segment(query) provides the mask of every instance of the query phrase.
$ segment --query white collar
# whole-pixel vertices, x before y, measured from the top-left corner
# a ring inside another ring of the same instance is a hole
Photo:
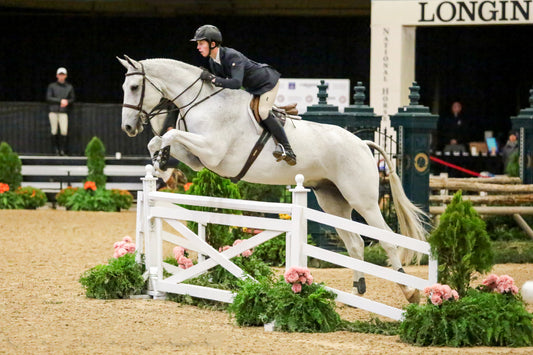
[[[216,57],[214,60],[217,64],[221,64],[220,55],[220,47],[218,47],[218,49]]]

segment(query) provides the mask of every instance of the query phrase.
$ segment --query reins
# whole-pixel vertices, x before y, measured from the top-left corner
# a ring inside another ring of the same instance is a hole
[[[125,76],[142,75],[143,79],[142,84],[140,101],[138,105],[127,104],[122,104],[122,107],[130,108],[139,111],[139,115],[143,124],[147,124],[153,117],[166,113],[178,110],[180,113],[180,117],[178,121],[178,126],[180,121],[183,121],[184,125],[184,130],[188,131],[185,117],[190,110],[205,101],[222,91],[224,87],[207,96],[198,101],[196,101],[200,95],[203,89],[204,84],[203,80],[197,94],[190,102],[180,107],[174,103],[175,101],[196,84],[201,78],[199,77],[195,80],[173,99],[165,98],[162,90],[149,79],[146,74],[142,63],[138,63],[141,65],[141,71],[126,73]],[[145,93],[146,81],[147,81],[159,92],[164,96],[157,105],[153,107],[151,111],[147,112],[143,109],[143,105]],[[164,107],[168,105],[171,101],[177,108],[163,111]],[[182,109],[190,106],[185,112],[185,113],[181,115]],[[157,135],[156,132],[153,133]]]

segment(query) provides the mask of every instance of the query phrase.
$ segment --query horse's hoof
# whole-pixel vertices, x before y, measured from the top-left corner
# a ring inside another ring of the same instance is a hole
[[[406,297],[409,303],[418,304],[419,304],[420,300],[420,291],[417,289],[413,289],[410,295],[406,295]]]
[[[360,294],[364,294],[366,291],[366,284],[364,276],[357,281],[354,281],[353,284],[354,291],[357,290],[357,293]]]

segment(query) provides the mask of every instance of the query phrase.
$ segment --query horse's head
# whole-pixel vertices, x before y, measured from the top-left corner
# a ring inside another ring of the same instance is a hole
[[[123,59],[116,57],[119,61],[127,70],[124,82],[122,86],[124,93],[122,116],[122,130],[128,134],[128,136],[133,137],[142,132],[144,124],[148,123],[149,117],[149,113],[160,101],[162,97],[162,93],[147,75],[144,67],[142,63],[134,60],[125,55]]]

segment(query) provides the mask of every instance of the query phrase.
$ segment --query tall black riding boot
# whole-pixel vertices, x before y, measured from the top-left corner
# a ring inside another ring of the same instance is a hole
[[[68,136],[60,135],[60,155],[65,156],[63,155],[67,155],[68,151]]]
[[[60,152],[59,147],[59,135],[53,135],[52,133],[51,137],[52,149],[55,155],[59,155]]]
[[[296,164],[296,156],[291,147],[289,143],[285,132],[283,128],[279,122],[270,112],[268,118],[262,121],[267,129],[271,132],[274,137],[278,142],[276,149],[273,153],[274,157],[276,157],[277,161],[284,160],[290,165],[292,166]]]

